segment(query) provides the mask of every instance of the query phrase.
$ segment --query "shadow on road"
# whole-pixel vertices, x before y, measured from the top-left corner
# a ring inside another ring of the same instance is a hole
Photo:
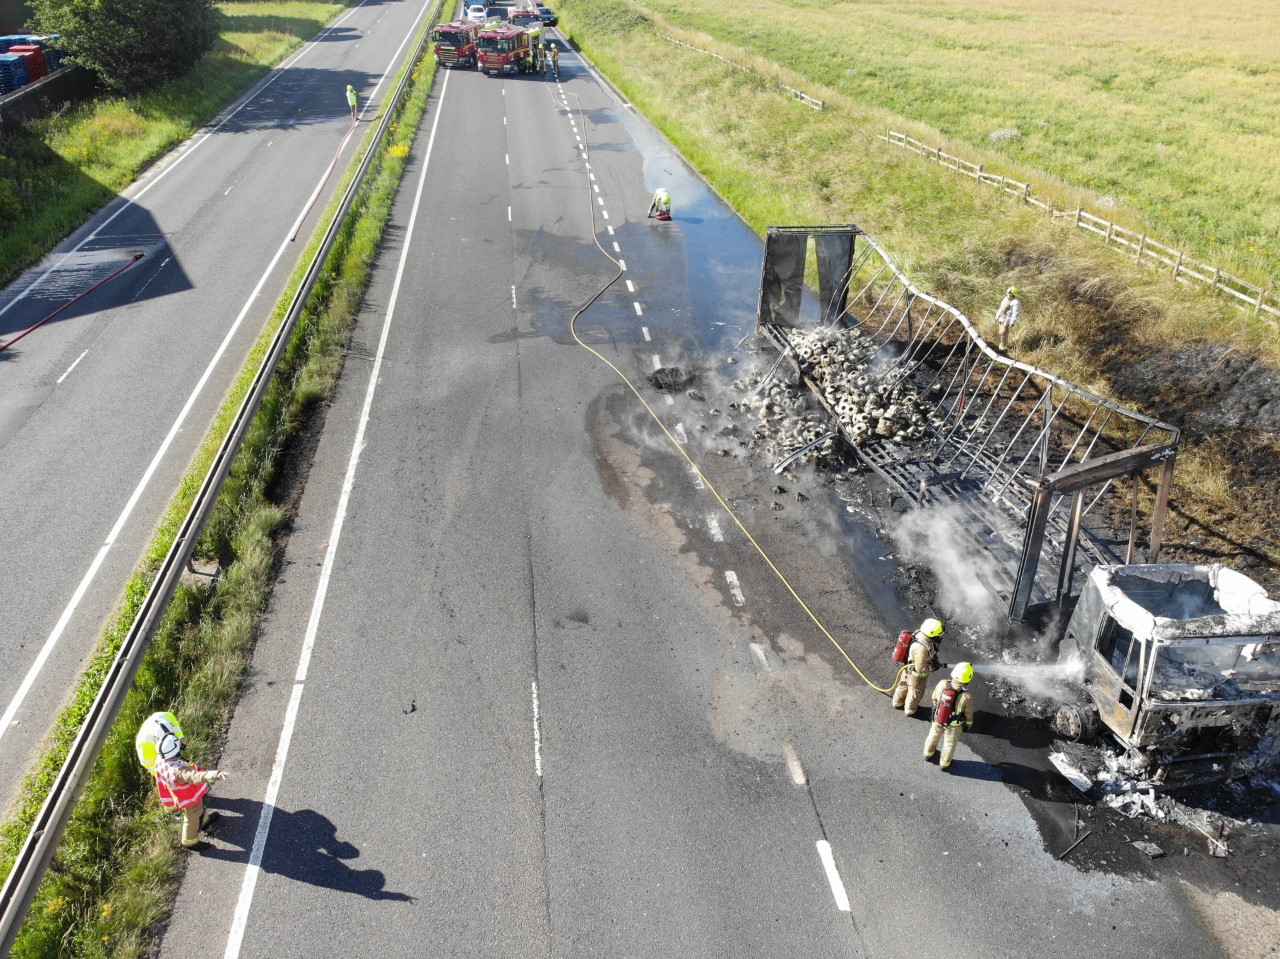
[[[264,871],[319,887],[359,895],[367,899],[412,902],[415,898],[404,893],[387,891],[385,874],[375,869],[354,869],[347,861],[359,858],[360,852],[354,845],[338,838],[336,825],[322,814],[310,809],[290,811],[276,807],[273,813],[266,848],[261,865]],[[259,801],[211,796],[207,805],[223,816],[213,835],[214,846],[202,853],[203,857],[231,862],[247,862],[263,806]]]

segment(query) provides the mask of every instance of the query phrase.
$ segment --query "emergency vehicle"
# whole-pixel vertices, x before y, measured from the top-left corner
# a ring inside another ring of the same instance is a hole
[[[504,23],[490,23],[480,30],[477,39],[480,69],[487,75],[530,73],[534,68],[533,40],[528,30],[522,27]]]
[[[535,7],[529,7],[525,8],[512,8],[508,14],[508,20],[511,24],[521,26],[542,25],[543,21],[542,16]]]
[[[481,24],[457,21],[437,26],[433,31],[432,37],[436,62],[451,67],[475,67],[478,63],[477,36],[481,28]]]

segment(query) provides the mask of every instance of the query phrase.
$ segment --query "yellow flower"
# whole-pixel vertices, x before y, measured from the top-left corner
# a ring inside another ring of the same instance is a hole
[[[104,904],[101,911],[101,918],[105,919],[110,917],[114,908],[112,903],[109,902]]]
[[[51,914],[57,911],[65,902],[64,897],[58,896],[47,905],[45,910],[47,914]]]

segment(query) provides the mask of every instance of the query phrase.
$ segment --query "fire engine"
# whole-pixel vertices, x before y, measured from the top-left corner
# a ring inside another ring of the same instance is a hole
[[[524,28],[503,23],[487,24],[479,33],[477,40],[480,67],[486,75],[530,73],[534,68],[534,53],[530,32]]]
[[[513,24],[520,26],[541,25],[543,22],[542,16],[535,7],[530,6],[525,8],[512,8],[508,14],[508,21]]]
[[[454,21],[435,27],[432,37],[436,62],[451,67],[476,67],[478,62],[477,35],[481,28],[480,24],[458,21]]]

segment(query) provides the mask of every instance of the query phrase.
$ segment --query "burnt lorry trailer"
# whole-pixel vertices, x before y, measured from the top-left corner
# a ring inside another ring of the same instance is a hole
[[[980,575],[1015,622],[1069,607],[1095,565],[1158,561],[1180,430],[994,350],[958,309],[914,287],[877,243],[855,226],[769,227],[761,276],[757,331],[770,339],[793,369],[831,417],[831,434],[843,437],[862,460],[917,507],[945,506],[991,560]],[[1144,516],[1150,524],[1143,543],[1138,542]]]
[[[1280,604],[1269,598],[1262,587],[1244,575],[1218,565],[1144,564],[1099,567],[1091,571],[1067,626],[1060,654],[1064,661],[1078,661],[1080,681],[1068,686],[1075,699],[1058,708],[1053,724],[1056,732],[1068,739],[1089,743],[1105,729],[1126,749],[1130,770],[1155,787],[1185,786],[1241,776],[1275,764],[1280,750]]]

